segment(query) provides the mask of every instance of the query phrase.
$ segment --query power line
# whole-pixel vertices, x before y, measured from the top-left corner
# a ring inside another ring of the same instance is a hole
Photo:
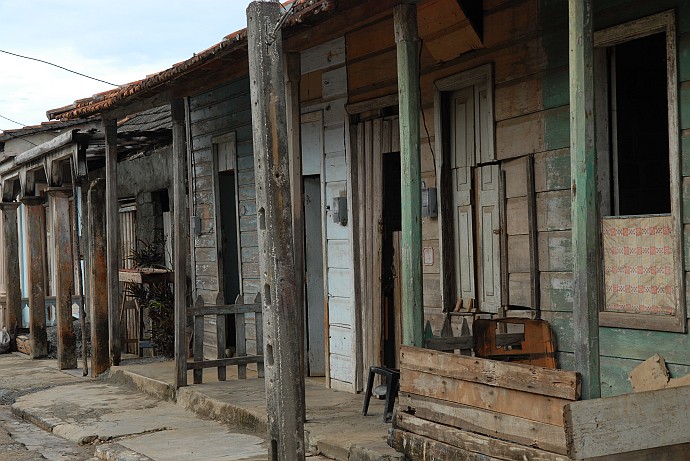
[[[0,52],[17,57],[35,61],[53,66],[66,71],[73,73],[77,75],[97,81],[103,83],[116,87],[119,87],[119,85],[108,82],[85,74],[78,72],[56,64],[40,59],[26,56],[14,53],[0,49]]]
[[[11,119],[0,114],[0,118],[4,119],[21,126],[26,126],[26,125]]]
[[[15,136],[5,131],[0,131],[3,135],[7,135],[11,138],[21,140],[26,142],[34,146],[38,145],[34,143],[33,142],[28,140],[21,137]],[[0,114],[0,118],[4,119],[21,126],[26,126],[26,125],[11,119]]]

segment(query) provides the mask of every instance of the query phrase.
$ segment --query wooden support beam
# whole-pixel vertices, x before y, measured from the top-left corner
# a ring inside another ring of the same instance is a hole
[[[290,177],[282,44],[282,32],[276,27],[281,16],[281,4],[273,1],[254,1],[247,8],[249,69],[252,111],[255,171],[257,198],[257,215],[264,328],[264,344],[269,445],[269,460],[305,460],[304,420],[304,378],[301,368],[300,308],[297,304],[292,230]]]
[[[91,374],[93,378],[107,370],[109,366],[109,325],[108,320],[109,316],[108,295],[107,253],[105,195],[105,181],[102,177],[92,182],[88,192],[88,255],[89,287],[88,296],[90,308],[91,330]]]
[[[16,338],[17,328],[21,327],[22,317],[21,294],[21,285],[19,265],[19,247],[17,217],[17,208],[21,205],[17,202],[2,202],[0,206],[3,215],[5,258],[3,262],[6,276],[5,324],[10,335],[11,339],[11,350],[16,351]]]
[[[56,280],[55,294],[56,298],[57,326],[57,365],[60,370],[77,368],[76,341],[76,335],[74,331],[72,317],[72,298],[74,282],[74,268],[72,254],[70,199],[72,193],[71,189],[61,188],[49,188],[48,192],[50,205],[52,213],[52,227],[54,246],[54,268]]]
[[[187,369],[186,365],[187,353],[186,331],[187,317],[186,313],[187,305],[187,289],[186,285],[187,273],[187,262],[189,255],[189,215],[187,211],[186,178],[186,162],[187,158],[186,135],[185,108],[184,99],[173,99],[171,103],[173,147],[172,151],[173,163],[173,200],[174,276],[175,331],[176,387],[187,386]]]
[[[593,50],[592,0],[569,0],[569,34],[570,100],[570,123],[571,189],[573,276],[573,315],[575,354],[575,369],[582,374],[582,398],[587,399],[600,397],[599,314],[597,274],[600,263],[598,256],[598,219],[596,193],[597,184],[594,111]]]
[[[112,365],[119,365],[121,357],[120,318],[120,296],[119,273],[120,262],[119,245],[119,206],[117,194],[117,124],[115,119],[103,119],[103,129],[105,134],[106,178],[106,206],[107,268],[109,340],[109,352]]]
[[[423,330],[424,326],[421,251],[422,243],[421,196],[420,109],[419,70],[419,38],[417,28],[417,8],[415,4],[400,4],[395,7],[394,12],[395,35],[397,54],[401,164],[402,232],[402,344],[423,347]]]
[[[28,240],[27,250],[29,297],[29,320],[31,352],[31,358],[40,358],[48,355],[45,302],[45,282],[44,278],[45,270],[45,219],[44,198],[37,196],[27,196],[22,199],[22,203],[26,206],[27,214],[27,221],[26,232]]]
[[[296,205],[292,207],[293,244],[296,284],[296,303],[300,316],[301,354],[301,368],[303,375],[306,375],[306,356],[305,317],[304,313],[305,305],[305,262],[304,249],[305,228],[302,202],[303,192],[302,169],[301,134],[300,87],[301,75],[301,55],[297,53],[288,53],[285,60],[286,68],[286,91],[288,146],[290,164],[291,200]]]

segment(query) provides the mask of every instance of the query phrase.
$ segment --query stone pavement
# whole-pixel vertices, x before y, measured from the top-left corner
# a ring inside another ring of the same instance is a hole
[[[252,378],[238,381],[228,367],[228,381],[218,382],[207,369],[204,383],[175,390],[171,383],[174,366],[172,362],[151,363],[113,368],[108,379],[81,378],[81,369],[67,373],[58,371],[51,360],[33,361],[16,355],[0,356],[0,400],[5,396],[5,405],[16,399],[12,407],[14,413],[46,430],[51,437],[59,436],[74,443],[94,445],[95,456],[100,459],[141,461],[148,460],[204,460],[253,461],[266,460],[266,409],[262,379]],[[321,380],[307,379],[307,422],[305,426],[310,452],[319,460],[321,454],[333,459],[369,461],[376,460],[400,460],[401,456],[385,445],[389,424],[382,423],[383,401],[371,400],[370,416],[361,417],[362,396],[327,389]]]

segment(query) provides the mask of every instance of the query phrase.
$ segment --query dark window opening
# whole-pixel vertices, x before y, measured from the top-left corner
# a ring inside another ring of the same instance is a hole
[[[628,215],[671,213],[670,192],[666,50],[666,38],[664,33],[658,33],[611,47],[611,70],[613,74],[611,91],[615,141],[614,151],[617,163],[613,192],[618,201],[617,215]]]

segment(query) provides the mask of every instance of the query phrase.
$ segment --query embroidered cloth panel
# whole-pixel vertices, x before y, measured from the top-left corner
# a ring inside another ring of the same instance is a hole
[[[648,216],[644,217],[619,217],[602,219],[602,230],[604,253],[605,311],[641,314],[674,315],[676,307],[676,279],[673,274],[674,260],[673,249],[674,235],[671,216]]]

